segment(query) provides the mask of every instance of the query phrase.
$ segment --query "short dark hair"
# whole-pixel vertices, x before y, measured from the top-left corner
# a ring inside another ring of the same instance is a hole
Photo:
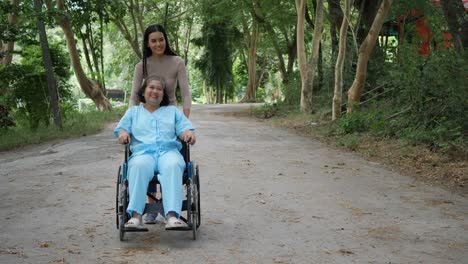
[[[163,98],[161,102],[160,106],[165,106],[169,105],[169,98],[166,91],[166,83],[163,77],[157,76],[150,76],[147,78],[145,78],[140,88],[137,93],[138,97],[140,102],[145,103],[146,103],[146,101],[144,97],[144,93],[146,88],[147,87],[149,82],[155,80],[155,81],[159,81],[161,83],[163,90]]]

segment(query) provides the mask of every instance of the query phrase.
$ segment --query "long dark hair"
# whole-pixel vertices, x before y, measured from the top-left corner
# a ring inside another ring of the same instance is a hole
[[[150,76],[147,78],[145,78],[142,84],[142,85],[138,91],[137,94],[140,102],[145,103],[146,103],[146,101],[144,97],[144,93],[147,86],[149,82],[155,80],[160,82],[162,86],[163,90],[163,98],[160,104],[160,106],[165,106],[169,105],[169,98],[166,92],[166,84],[164,78],[163,78],[159,76]]]
[[[164,52],[165,55],[173,56],[177,56],[178,55],[174,52],[173,52],[170,46],[168,38],[165,30],[163,26],[158,24],[154,24],[147,27],[144,33],[142,48],[143,54],[143,75],[145,79],[148,75],[147,70],[147,63],[146,59],[152,55],[152,50],[148,47],[149,35],[152,33],[156,32],[160,32],[163,34],[166,44],[166,46]]]

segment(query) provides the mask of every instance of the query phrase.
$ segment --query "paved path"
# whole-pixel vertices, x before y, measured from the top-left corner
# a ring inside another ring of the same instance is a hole
[[[194,106],[192,119],[198,130],[198,142],[192,149],[192,158],[199,163],[201,172],[202,222],[198,240],[192,241],[190,232],[165,232],[162,225],[150,226],[150,232],[126,234],[127,241],[120,243],[115,225],[115,184],[117,169],[123,157],[123,149],[110,134],[114,124],[100,134],[80,138],[37,145],[21,150],[0,153],[0,208],[1,212],[0,241],[0,263],[461,263],[468,263],[468,199],[441,189],[425,185],[409,177],[392,172],[377,164],[368,162],[352,154],[328,148],[321,143],[294,135],[284,130],[270,127],[244,115],[249,105]]]

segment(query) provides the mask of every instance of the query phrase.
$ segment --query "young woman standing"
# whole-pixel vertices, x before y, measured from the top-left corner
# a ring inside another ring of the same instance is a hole
[[[175,54],[171,48],[164,28],[160,25],[155,24],[147,27],[144,34],[143,43],[143,57],[142,61],[136,64],[134,73],[131,96],[130,95],[129,106],[139,105],[137,93],[144,79],[150,76],[160,76],[164,78],[166,82],[166,90],[169,100],[169,105],[176,105],[176,89],[179,85],[182,102],[183,113],[188,118],[190,114],[191,102],[191,95],[188,83],[187,73],[183,59]]]

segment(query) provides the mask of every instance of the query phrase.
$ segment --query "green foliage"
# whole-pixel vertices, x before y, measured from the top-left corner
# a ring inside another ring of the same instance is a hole
[[[357,150],[361,142],[360,137],[357,133],[352,133],[354,134],[348,134],[343,136],[339,138],[337,143],[342,146],[348,149],[353,151]]]
[[[301,80],[299,75],[296,71],[291,77],[288,83],[284,86],[283,87],[283,92],[285,99],[284,104],[299,109],[301,96]]]
[[[232,70],[233,59],[232,56],[234,48],[233,43],[234,36],[237,34],[235,29],[230,24],[228,20],[219,21],[215,24],[211,19],[205,21],[202,30],[202,38],[195,40],[194,43],[199,46],[203,46],[205,50],[203,55],[200,59],[196,61],[195,65],[202,73],[208,85],[215,88],[217,92],[227,97],[232,99],[234,95],[234,90]]]
[[[0,103],[0,130],[6,130],[7,128],[15,125],[11,116],[7,108]]]
[[[108,122],[117,120],[125,112],[126,107],[122,108],[114,108],[111,112],[107,111],[93,111],[85,113],[79,113],[75,111],[69,112],[65,121],[62,129],[55,127],[39,125],[37,129],[34,131],[24,127],[15,127],[0,133],[0,151],[2,151],[23,146],[30,144],[35,144],[54,139],[58,139],[74,137],[84,136],[96,133],[102,130]]]
[[[261,118],[270,118],[276,115],[278,111],[279,107],[278,104],[274,103],[273,104],[265,103],[260,107],[252,108],[251,111],[252,115]]]
[[[246,63],[243,61],[238,57],[238,58],[234,60],[233,67],[233,74],[235,86],[235,94],[238,100],[242,99],[245,93],[248,80],[248,76]]]
[[[466,86],[468,82],[468,77],[466,73],[468,70],[468,62],[463,59],[464,55],[457,54],[454,50],[440,50],[432,53],[426,57],[420,56],[403,49],[405,59],[392,70],[392,86],[394,89],[394,103],[402,109],[408,108],[409,110],[403,113],[401,117],[412,121],[407,125],[417,130],[428,131],[442,135],[448,136],[447,140],[453,140],[462,135],[468,131],[468,93]]]
[[[193,42],[197,47],[204,47],[203,54],[199,59],[195,61],[195,65],[201,72],[205,80],[209,87],[214,87],[218,93],[231,100],[234,96],[234,80],[232,72],[232,67],[234,59],[234,52],[236,48],[236,41],[242,38],[239,32],[231,21],[231,17],[227,15],[224,11],[219,11],[212,5],[224,6],[224,8],[230,8],[230,2],[206,1],[199,8],[205,12],[202,18],[203,25],[201,31],[202,36],[193,40]]]
[[[359,132],[363,132],[368,130],[368,123],[366,117],[366,116],[359,112],[355,112],[353,113],[347,114],[343,117],[339,119],[339,123],[342,130],[344,134],[349,134]]]
[[[38,128],[40,121],[48,126],[51,115],[49,101],[49,93],[46,74],[43,65],[41,51],[39,46],[31,45],[23,48],[22,55],[21,64],[11,64],[0,68],[0,85],[6,88],[6,94],[3,99],[3,103],[8,107],[12,109],[13,120],[20,126],[26,126],[32,129]],[[54,44],[50,46],[53,68],[57,78],[60,97],[60,102],[65,102],[71,98],[70,86],[67,82],[70,75],[68,57],[58,44]]]

